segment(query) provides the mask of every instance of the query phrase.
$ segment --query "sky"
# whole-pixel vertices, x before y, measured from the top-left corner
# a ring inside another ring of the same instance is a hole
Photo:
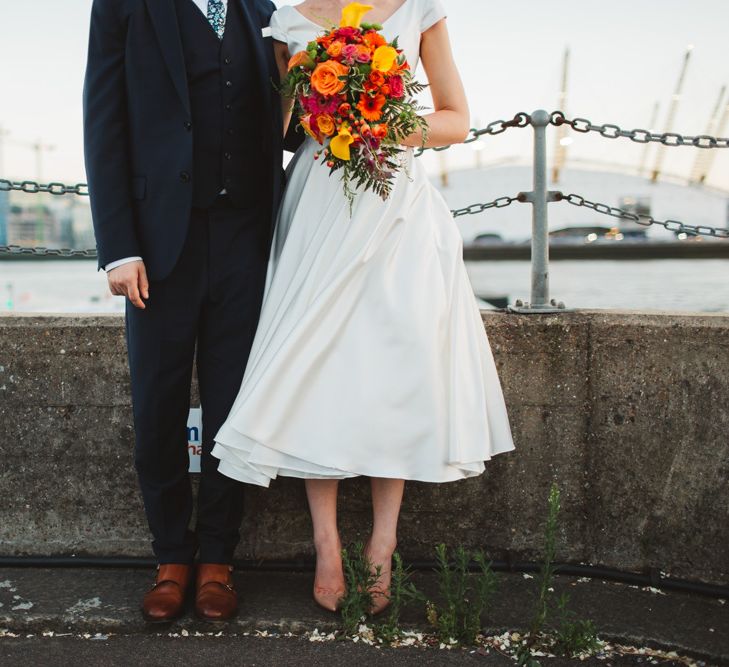
[[[660,104],[659,122],[652,129],[663,132],[670,102],[688,44],[694,46],[683,97],[673,130],[686,134],[703,134],[722,87],[729,83],[729,42],[726,38],[729,4],[726,0],[612,0],[608,3],[593,0],[524,0],[508,3],[486,0],[443,0],[449,15],[448,22],[455,55],[468,95],[474,125],[482,126],[493,120],[512,117],[516,112],[558,108],[563,53],[568,46],[571,54],[567,113],[628,128],[648,128],[656,101]],[[82,154],[81,97],[91,0],[0,0],[0,62],[5,63],[0,74],[0,131],[7,133],[0,159],[0,178],[37,179],[77,182],[85,180]],[[568,156],[573,166],[592,161],[637,167],[643,148],[629,141],[573,134]],[[501,136],[487,139],[478,157],[486,165],[516,158],[528,160],[531,153],[530,130],[512,130]],[[699,149],[675,148],[668,151],[664,170],[687,178]],[[708,183],[729,191],[729,150],[719,151]],[[443,154],[448,169],[474,166],[477,154],[466,146]],[[53,147],[45,152],[39,175],[32,144],[40,141]],[[427,163],[432,170],[444,166],[432,155]]]

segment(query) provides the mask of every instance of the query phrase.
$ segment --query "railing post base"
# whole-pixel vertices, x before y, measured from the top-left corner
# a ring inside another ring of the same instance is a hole
[[[566,310],[563,303],[558,303],[549,297],[549,249],[548,204],[556,200],[561,193],[548,191],[546,131],[552,117],[546,110],[536,110],[529,118],[534,131],[533,191],[520,193],[519,200],[532,205],[531,274],[531,302],[526,302],[519,300],[508,309],[512,312],[535,313],[563,312]]]

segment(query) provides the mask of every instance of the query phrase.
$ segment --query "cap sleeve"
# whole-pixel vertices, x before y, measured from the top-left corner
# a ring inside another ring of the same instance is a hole
[[[425,32],[439,21],[442,19],[447,17],[447,13],[443,4],[442,0],[425,0],[421,21],[421,32]]]
[[[272,14],[270,21],[271,35],[273,39],[280,42],[287,43],[288,40],[283,20],[283,11],[279,9]]]

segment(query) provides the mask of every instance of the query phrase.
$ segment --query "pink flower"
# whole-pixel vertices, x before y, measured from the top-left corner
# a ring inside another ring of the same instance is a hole
[[[320,113],[334,114],[337,110],[341,101],[339,97],[335,96],[327,97],[321,95],[317,93],[313,93],[311,96],[301,98],[301,104],[305,111],[310,114],[322,114]]]
[[[355,58],[357,62],[366,64],[372,61],[372,54],[369,47],[365,45],[357,45],[357,50]]]
[[[343,47],[342,52],[342,61],[350,65],[354,64],[358,54],[358,46],[354,44],[348,44]]]
[[[392,76],[387,78],[387,84],[390,88],[390,93],[393,98],[398,99],[403,97],[405,93],[404,85],[402,77],[398,76]]]

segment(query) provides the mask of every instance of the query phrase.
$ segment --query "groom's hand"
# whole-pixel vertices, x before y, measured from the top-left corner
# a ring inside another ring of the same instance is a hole
[[[113,295],[122,296],[126,296],[134,306],[140,309],[145,309],[146,305],[142,299],[149,299],[149,284],[144,264],[142,261],[134,261],[120,266],[109,271],[107,275],[110,290]]]

